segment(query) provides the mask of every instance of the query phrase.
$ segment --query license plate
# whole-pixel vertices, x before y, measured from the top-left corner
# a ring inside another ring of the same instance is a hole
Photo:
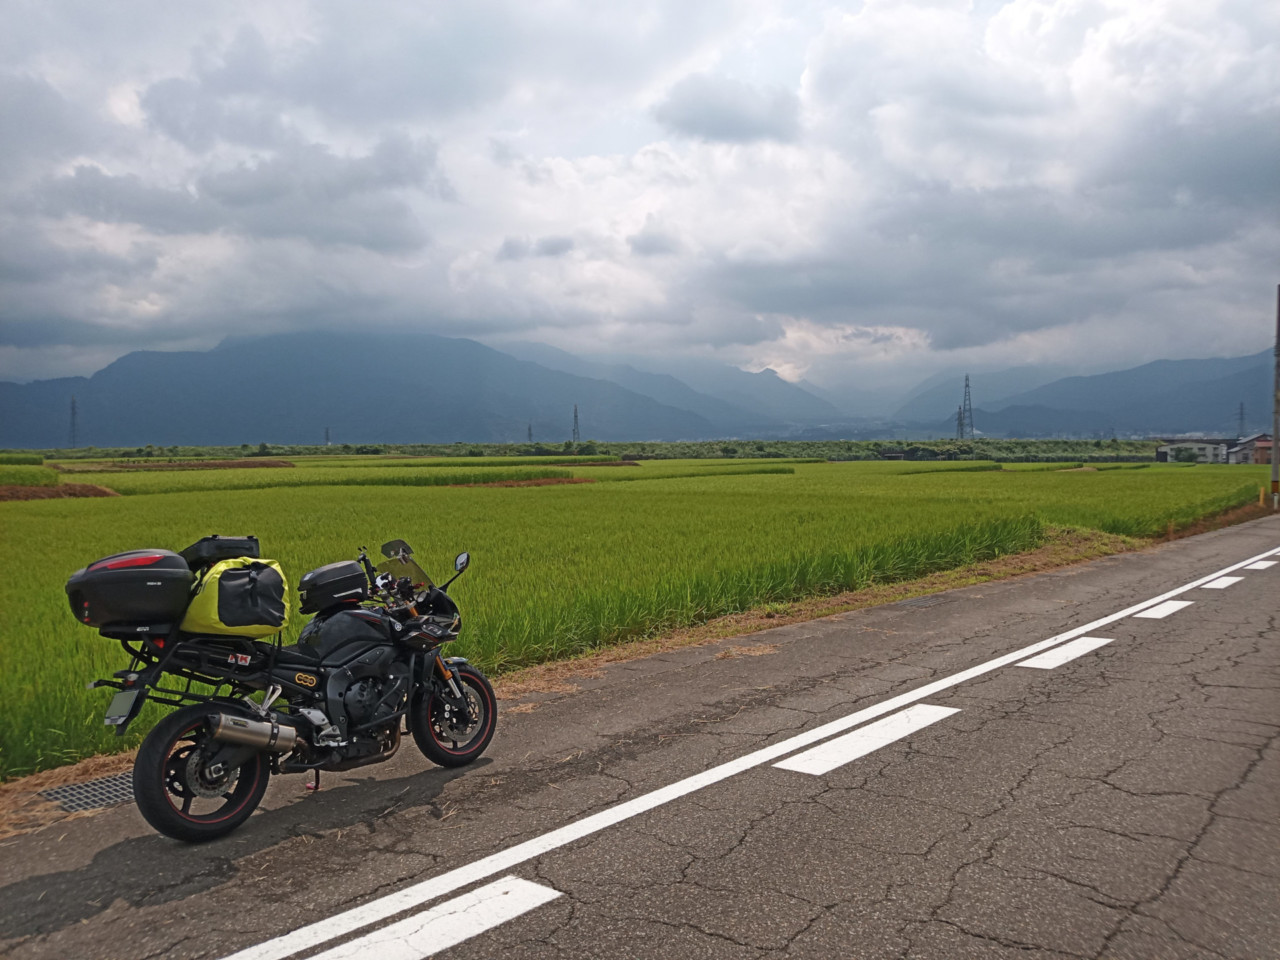
[[[103,724],[117,726],[127,721],[140,691],[135,689],[122,691],[114,696],[109,706]]]

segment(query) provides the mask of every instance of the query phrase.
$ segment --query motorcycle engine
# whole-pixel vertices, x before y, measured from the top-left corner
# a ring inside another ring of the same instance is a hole
[[[382,683],[378,678],[366,678],[352,683],[343,696],[343,704],[348,717],[353,726],[358,726],[368,722],[372,718],[374,709],[380,698]]]

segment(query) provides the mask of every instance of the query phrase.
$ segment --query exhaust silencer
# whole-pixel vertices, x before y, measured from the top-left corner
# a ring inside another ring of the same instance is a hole
[[[291,750],[296,743],[298,734],[295,727],[281,724],[274,720],[255,720],[228,713],[212,713],[206,719],[211,738],[219,741],[240,744],[267,751],[281,753]]]

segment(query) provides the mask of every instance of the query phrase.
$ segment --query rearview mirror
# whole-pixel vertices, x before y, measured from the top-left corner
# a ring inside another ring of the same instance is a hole
[[[455,560],[455,571],[459,573],[463,572],[469,566],[470,558],[468,552],[463,552],[458,555]]]

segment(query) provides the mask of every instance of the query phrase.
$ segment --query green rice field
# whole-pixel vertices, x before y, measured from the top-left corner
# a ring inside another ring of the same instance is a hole
[[[12,485],[17,486],[52,486],[57,484],[60,478],[56,471],[48,467],[32,465],[0,465],[0,486]]]
[[[112,487],[125,497],[0,503],[0,696],[0,777],[10,777],[137,743],[160,709],[150,707],[122,741],[100,723],[111,691],[85,691],[85,682],[128,666],[120,646],[73,620],[62,587],[70,573],[103,555],[146,546],[179,549],[209,533],[258,535],[265,555],[280,560],[293,585],[305,571],[399,536],[413,544],[425,569],[444,577],[456,552],[470,550],[473,566],[451,589],[463,612],[464,631],[454,650],[493,674],[768,603],[906,579],[1037,546],[1050,526],[1076,526],[1146,538],[1256,499],[1267,478],[1266,467],[1130,465],[1106,471],[968,462],[643,461],[637,466],[535,465],[348,463],[319,459],[289,468],[66,473],[66,480]],[[462,487],[449,484],[574,476],[598,482],[523,487]],[[304,620],[295,616],[284,639],[295,637]]]

